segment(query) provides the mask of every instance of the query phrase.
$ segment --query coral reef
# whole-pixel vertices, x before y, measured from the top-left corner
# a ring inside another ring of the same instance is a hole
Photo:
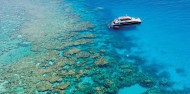
[[[78,58],[86,58],[90,56],[90,53],[83,51],[82,51],[76,54],[77,59]]]
[[[44,76],[44,80],[48,81],[53,84],[53,83],[57,82],[61,82],[62,80],[62,78],[57,75],[53,74],[47,74]]]
[[[142,79],[141,77],[139,84],[143,87],[150,88],[156,85],[155,79],[154,79],[150,77],[143,77]]]
[[[68,82],[63,84],[57,85],[55,85],[54,88],[57,89],[63,90],[69,86],[71,84]]]
[[[174,83],[171,81],[165,78],[161,78],[163,79],[160,79],[158,83],[160,85],[158,86],[165,87],[169,87],[173,85]]]
[[[64,56],[69,56],[77,53],[80,52],[80,49],[76,48],[71,48],[73,49],[70,49],[64,53]]]
[[[52,84],[50,82],[46,81],[42,82],[39,82],[36,86],[37,90],[41,92],[52,90],[51,89]]]
[[[38,8],[36,7],[40,0],[32,0],[38,3],[30,3],[30,0],[26,0],[22,2],[28,3],[28,6],[21,6],[26,8],[26,12],[31,16],[30,22],[25,23],[18,33],[19,38],[23,38],[25,42],[21,42],[19,46],[31,46],[30,50],[34,52],[34,54],[19,59],[10,64],[4,66],[0,66],[0,75],[1,73],[0,81],[6,82],[0,88],[3,87],[4,91],[0,93],[9,94],[16,94],[20,92],[16,90],[21,88],[24,94],[34,94],[37,92],[46,92],[50,94],[116,94],[119,89],[127,86],[128,87],[135,84],[139,84],[143,87],[148,88],[147,94],[155,94],[158,92],[164,92],[159,89],[153,87],[166,87],[170,86],[170,81],[157,79],[144,73],[140,72],[138,67],[134,64],[124,61],[126,59],[117,54],[117,53],[114,49],[110,49],[107,45],[110,41],[103,41],[107,39],[107,34],[99,36],[92,32],[93,31],[97,30],[91,22],[81,20],[81,15],[72,12],[72,9],[65,3],[61,6],[65,6],[61,10],[55,9],[59,1],[52,1]],[[124,42],[118,41],[112,46],[125,47]],[[91,78],[91,83],[87,81],[83,83],[83,78],[87,76]],[[4,49],[3,53],[10,50],[16,46]],[[100,36],[103,40],[96,40]],[[38,10],[37,14],[34,10]],[[0,51],[0,56],[2,53]]]
[[[82,93],[87,94],[94,94],[95,92],[95,91],[90,83],[85,83],[77,85],[74,91],[74,94],[84,94]]]
[[[101,56],[102,57],[100,57],[93,63],[97,66],[101,66],[99,67],[104,66],[107,64],[108,64],[108,62],[106,58]]]

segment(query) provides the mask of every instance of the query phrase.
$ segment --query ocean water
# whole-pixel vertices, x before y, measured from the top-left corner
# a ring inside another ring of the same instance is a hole
[[[189,16],[190,4],[190,0],[161,0],[157,1],[153,0],[142,0],[138,1],[134,0],[130,1],[131,0],[124,0],[110,1],[106,0],[102,1],[94,1],[87,1],[86,5],[92,8],[99,7],[103,13],[102,13],[101,17],[103,17],[102,22],[106,22],[119,16],[127,15],[135,17],[140,17],[142,20],[142,24],[138,26],[134,27],[128,27],[120,29],[115,31],[116,32],[122,33],[123,37],[131,37],[133,42],[136,46],[132,48],[133,52],[132,54],[137,54],[146,60],[146,63],[141,66],[146,66],[147,70],[148,70],[154,74],[158,75],[162,75],[164,74],[171,78],[172,80],[176,82],[176,88],[182,88],[190,85],[188,79],[190,79],[189,69],[189,65],[190,59],[189,60],[190,52],[190,39],[189,37],[190,33],[189,28],[190,20]],[[120,49],[120,53],[127,54],[127,53],[122,53]]]
[[[0,93],[7,94],[28,94],[32,93],[39,94],[60,94],[64,93],[69,94],[143,94],[189,94],[190,82],[188,81],[190,78],[189,70],[190,54],[190,36],[189,28],[190,20],[189,16],[190,4],[190,0],[161,0],[157,1],[153,0],[143,0],[139,1],[135,0],[131,1],[127,0],[104,0],[102,1],[92,0],[20,0],[10,1],[12,0],[0,0],[0,44]],[[108,28],[108,24],[114,19],[125,15],[142,18],[142,24],[124,27],[116,30]]]

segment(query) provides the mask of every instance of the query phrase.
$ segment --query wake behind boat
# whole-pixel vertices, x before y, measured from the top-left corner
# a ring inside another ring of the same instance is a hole
[[[120,28],[118,27],[123,26],[135,24],[140,24],[142,22],[140,18],[136,18],[128,16],[122,16],[115,19],[115,20],[110,23],[112,24],[109,24],[109,27],[112,28]]]

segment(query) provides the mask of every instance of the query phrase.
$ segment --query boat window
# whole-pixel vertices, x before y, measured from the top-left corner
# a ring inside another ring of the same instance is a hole
[[[127,20],[131,20],[131,18],[125,17],[127,18],[122,18],[119,20],[123,21]]]

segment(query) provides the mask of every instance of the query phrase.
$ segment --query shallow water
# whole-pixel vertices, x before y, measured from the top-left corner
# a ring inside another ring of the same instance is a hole
[[[155,1],[151,0],[135,1],[126,1],[122,0],[114,1],[92,1],[78,0],[80,1],[67,0],[63,1],[59,0],[54,1],[50,0],[24,0],[8,1],[2,1],[0,14],[1,18],[0,41],[3,45],[0,46],[0,74],[2,75],[0,78],[0,93],[35,93],[39,94],[56,93],[77,94],[83,94],[90,93],[99,94],[116,93],[123,94],[127,93],[132,94],[136,93],[141,94],[141,93],[152,94],[151,92],[158,94],[167,93],[165,94],[177,93],[182,94],[189,93],[189,89],[183,87],[188,87],[190,83],[188,83],[189,76],[188,71],[189,66],[183,66],[188,64],[190,48],[187,44],[189,44],[188,31],[189,18],[188,17],[189,1]],[[144,21],[141,25],[125,27],[118,30],[112,30],[107,27],[107,24],[112,21],[113,18],[126,14],[133,16],[139,17]],[[138,92],[134,91],[138,88]]]

